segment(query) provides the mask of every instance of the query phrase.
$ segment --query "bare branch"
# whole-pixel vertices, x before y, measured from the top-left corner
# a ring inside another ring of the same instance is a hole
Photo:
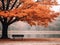
[[[8,25],[9,25],[20,20],[21,19],[27,17],[25,16],[24,16],[20,18],[19,17],[15,17],[15,19],[13,19],[13,17],[9,20]]]
[[[15,1],[10,10],[13,9],[13,8],[15,5],[17,1],[18,0],[15,0]]]
[[[7,17],[2,18],[5,20],[3,21],[7,23]]]
[[[10,20],[12,20],[12,21],[11,21],[8,23],[9,26],[11,24],[17,21],[21,18],[15,17],[15,19],[12,18]],[[13,20],[12,20],[13,19]]]
[[[3,11],[4,9],[5,11],[5,7],[4,0],[1,0],[2,4]]]
[[[11,17],[8,21],[8,23],[11,22],[14,17]]]
[[[15,7],[18,8],[19,7],[21,3],[20,3]]]
[[[3,19],[0,15],[0,19],[1,23],[3,23]]]
[[[9,8],[10,0],[7,0],[6,9],[7,11]]]

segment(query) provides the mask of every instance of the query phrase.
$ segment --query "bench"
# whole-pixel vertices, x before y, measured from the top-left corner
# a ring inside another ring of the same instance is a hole
[[[13,39],[23,39],[24,35],[21,35],[16,34],[12,35]]]

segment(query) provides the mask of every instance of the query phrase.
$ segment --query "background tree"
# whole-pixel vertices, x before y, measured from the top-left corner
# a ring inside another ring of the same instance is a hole
[[[45,2],[49,5],[44,5],[45,3],[42,3],[45,1],[35,2],[33,1],[35,0],[0,0],[0,20],[2,24],[2,37],[0,38],[8,38],[8,33],[7,35],[8,30],[8,26],[15,22],[20,21],[25,21],[32,26],[33,25],[37,25],[48,26],[48,23],[51,22],[53,21],[51,20],[55,20],[53,19],[59,15],[59,13],[57,12],[55,12],[50,9],[52,6],[50,6],[51,3]],[[56,5],[57,4],[56,1],[57,0],[55,0],[54,4],[51,5]],[[52,0],[48,0],[50,1]],[[42,5],[42,4],[43,4],[43,5]]]

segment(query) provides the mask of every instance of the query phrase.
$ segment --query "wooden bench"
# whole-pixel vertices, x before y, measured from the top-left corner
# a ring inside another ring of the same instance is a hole
[[[12,35],[13,39],[23,39],[24,35],[21,35],[16,34]]]

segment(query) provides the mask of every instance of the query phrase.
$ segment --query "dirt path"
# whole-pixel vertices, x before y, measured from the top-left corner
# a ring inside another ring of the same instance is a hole
[[[0,42],[0,45],[60,45],[60,42],[46,42],[34,41],[27,41],[23,42],[19,41],[11,41],[13,42],[9,41],[11,42]]]
[[[0,39],[0,45],[60,45],[60,41],[57,40],[60,40],[60,38],[52,39],[52,38],[48,40],[45,40],[47,39],[43,40],[41,39],[40,41],[36,41],[30,40],[31,41],[23,40],[25,41],[20,40],[16,40],[6,39]]]

